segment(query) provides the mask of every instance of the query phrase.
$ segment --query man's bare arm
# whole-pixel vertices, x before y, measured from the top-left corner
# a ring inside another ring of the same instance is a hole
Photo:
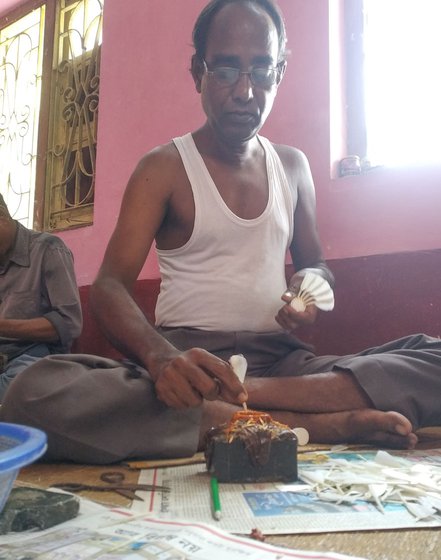
[[[176,349],[157,333],[134,300],[132,294],[133,287],[144,264],[161,224],[165,217],[171,188],[167,185],[168,178],[162,156],[157,154],[148,154],[139,164],[131,176],[124,195],[117,224],[109,243],[100,270],[91,290],[91,303],[92,309],[101,328],[112,344],[124,354],[146,367],[155,380],[158,376],[160,357],[178,353]]]
[[[289,304],[292,298],[292,293],[297,293],[306,270],[311,270],[325,278],[332,286],[334,282],[334,278],[323,257],[317,226],[316,215],[316,201],[314,185],[308,161],[306,157],[301,151],[285,147],[281,147],[279,152],[292,188],[297,190],[297,203],[294,216],[294,227],[293,238],[290,248],[291,257],[296,271],[288,283],[289,292],[283,295],[282,299],[286,304],[279,312],[276,319],[285,330],[291,331],[303,324],[310,324],[315,321],[317,313],[316,307],[311,305],[303,312],[297,312]]]
[[[316,201],[314,185],[308,161],[305,155],[301,152],[297,151],[296,155],[298,175],[297,180],[298,196],[298,200],[294,218],[294,231],[293,240],[290,249],[291,255],[296,272],[306,268],[313,268],[332,285],[334,284],[334,278],[324,259],[318,232],[316,214]]]
[[[48,342],[52,342],[58,340],[58,334],[52,323],[44,317],[38,317],[30,319],[0,319],[0,337],[17,339],[25,341]]]
[[[184,352],[178,350],[155,330],[134,300],[132,294],[133,287],[143,266],[155,238],[167,215],[168,207],[173,190],[173,159],[168,148],[165,154],[157,151],[146,156],[140,163],[130,179],[124,196],[118,221],[106,251],[103,263],[91,290],[91,306],[101,328],[111,343],[124,354],[144,366],[149,372],[155,384],[158,397],[170,406],[178,408],[201,405],[202,398],[216,398],[217,378],[221,381],[221,397],[231,402],[239,403],[246,399],[246,392],[234,375],[228,364],[201,349],[194,349]]]

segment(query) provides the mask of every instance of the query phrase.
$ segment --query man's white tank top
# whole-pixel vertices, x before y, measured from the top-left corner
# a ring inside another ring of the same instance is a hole
[[[292,239],[294,209],[297,201],[289,187],[283,166],[274,148],[266,138],[258,137],[265,152],[269,191],[267,206],[259,217],[252,219],[243,219],[234,214],[223,201],[194,142],[191,133],[173,140],[180,155],[192,188],[195,208],[194,228],[190,238],[182,247],[170,250],[157,249],[161,278],[161,287],[156,308],[156,325],[166,327],[177,327],[182,326],[208,330],[268,332],[281,329],[274,317],[283,304],[281,297],[286,288],[285,269],[286,254]]]

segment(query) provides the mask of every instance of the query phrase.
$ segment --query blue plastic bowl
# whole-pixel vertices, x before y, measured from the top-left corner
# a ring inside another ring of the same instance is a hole
[[[47,438],[45,433],[40,430],[22,425],[0,422],[0,514],[8,498],[14,482],[19,472],[20,468],[30,464],[39,458],[45,451],[47,447]]]

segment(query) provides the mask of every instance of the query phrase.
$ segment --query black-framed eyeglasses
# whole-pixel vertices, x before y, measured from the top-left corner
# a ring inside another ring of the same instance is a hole
[[[269,89],[276,84],[279,72],[279,64],[277,67],[265,66],[260,66],[252,67],[250,71],[242,71],[238,68],[225,66],[215,66],[212,70],[208,70],[208,66],[205,60],[203,60],[205,71],[207,75],[212,77],[217,84],[224,87],[230,87],[236,84],[239,80],[241,75],[248,75],[253,86],[264,89]]]

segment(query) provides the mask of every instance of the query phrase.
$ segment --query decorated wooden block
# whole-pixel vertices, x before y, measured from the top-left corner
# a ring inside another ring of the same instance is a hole
[[[268,413],[247,410],[235,413],[229,423],[209,430],[206,436],[205,454],[207,470],[221,482],[228,482],[293,481],[297,480],[297,448],[298,440],[294,431],[286,425],[274,421]]]

